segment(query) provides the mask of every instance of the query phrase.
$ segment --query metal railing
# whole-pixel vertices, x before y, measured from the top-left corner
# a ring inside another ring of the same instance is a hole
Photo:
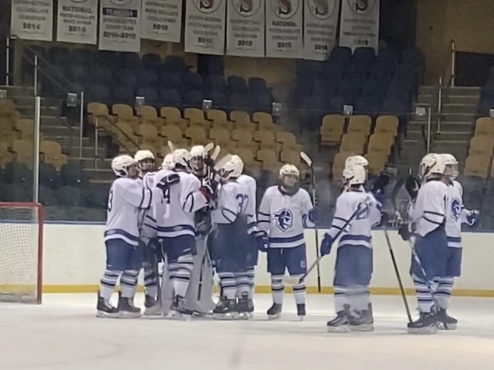
[[[447,56],[444,69],[439,78],[438,83],[438,95],[437,110],[436,129],[435,133],[438,134],[441,132],[441,127],[443,104],[444,96],[448,96],[449,88],[455,86],[456,72],[456,45],[455,40],[451,40],[448,47]]]

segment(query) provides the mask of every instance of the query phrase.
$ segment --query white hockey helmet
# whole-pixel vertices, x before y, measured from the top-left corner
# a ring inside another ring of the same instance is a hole
[[[300,176],[300,172],[296,166],[291,164],[284,164],[279,171],[279,175],[282,186],[287,190],[292,190],[297,189]]]
[[[445,165],[446,169],[445,170],[445,175],[454,180],[459,174],[458,166],[458,162],[456,158],[453,155],[449,154],[440,154],[443,158]]]
[[[446,167],[444,159],[442,155],[434,153],[429,153],[422,159],[420,163],[418,177],[423,181],[428,179],[432,175],[444,175]]]
[[[243,163],[240,164],[237,160],[233,160],[233,158],[232,158],[224,165],[223,170],[223,179],[227,179],[238,178],[242,173],[243,167]]]
[[[140,150],[135,153],[134,159],[137,163],[140,171],[147,172],[154,171],[155,160],[155,156],[154,155],[151,151],[147,150]]]
[[[200,145],[196,145],[191,148],[190,153],[190,166],[193,171],[196,175],[203,175],[204,169],[204,160],[207,154],[204,146]]]
[[[122,155],[115,157],[112,161],[111,167],[115,174],[119,177],[132,177],[136,176],[137,162],[131,156],[127,155]]]
[[[191,157],[190,152],[186,149],[176,149],[173,153],[172,163],[171,168],[176,170],[177,166],[178,166],[188,170],[190,169],[190,163]]]
[[[362,185],[366,184],[367,178],[367,171],[364,165],[354,165],[344,169],[343,174],[343,180],[347,186]]]
[[[170,153],[166,155],[161,166],[161,169],[167,170],[171,170],[172,169],[173,159],[173,153]]]
[[[368,160],[364,157],[360,155],[355,155],[348,157],[345,162],[345,169],[350,168],[356,165],[358,165],[363,167],[366,169],[368,168],[369,164]]]
[[[240,173],[242,173],[244,169],[244,164],[241,158],[237,155],[232,155],[230,162],[231,161],[236,162],[237,167],[240,168]]]

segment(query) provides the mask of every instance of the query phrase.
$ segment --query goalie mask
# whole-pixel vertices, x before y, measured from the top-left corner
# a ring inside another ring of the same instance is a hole
[[[143,175],[147,173],[152,172],[155,170],[155,159],[154,155],[151,151],[147,150],[140,150],[135,153],[134,159],[137,163],[139,171],[140,171],[141,175]]]
[[[203,176],[205,172],[205,168],[204,161],[207,153],[203,145],[199,145],[191,148],[190,153],[190,166],[194,175],[199,176]]]
[[[445,166],[445,176],[452,180],[456,179],[459,174],[458,166],[458,162],[456,158],[453,155],[449,154],[440,154],[443,158]]]
[[[279,175],[281,186],[287,193],[293,194],[297,192],[299,183],[300,173],[296,166],[289,164],[285,164],[280,170]]]
[[[425,181],[430,179],[434,177],[441,178],[445,173],[446,165],[443,156],[439,154],[431,153],[425,156],[421,161],[419,168],[418,175],[421,181]]]
[[[131,156],[127,155],[122,155],[115,157],[112,161],[111,167],[114,172],[118,177],[135,178],[137,175],[137,164],[135,160]]]

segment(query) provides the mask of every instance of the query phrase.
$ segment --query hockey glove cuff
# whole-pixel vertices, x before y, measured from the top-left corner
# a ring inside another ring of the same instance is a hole
[[[269,239],[266,232],[262,231],[259,231],[255,233],[255,237],[257,245],[259,251],[263,252],[267,252],[267,251],[269,248]]]
[[[318,212],[316,208],[312,208],[308,213],[308,219],[311,223],[316,224],[317,224],[318,216]]]
[[[418,192],[420,188],[420,182],[418,178],[412,175],[410,175],[407,179],[405,184],[405,188],[407,191],[412,201],[413,201],[417,198]]]
[[[471,227],[475,226],[479,221],[479,211],[473,210],[475,211],[470,211],[470,212],[466,219],[467,221],[467,225]]]
[[[404,224],[400,225],[398,229],[398,233],[402,238],[405,241],[409,241],[411,238],[413,234],[414,228],[415,230],[415,226],[412,222],[411,224]]]

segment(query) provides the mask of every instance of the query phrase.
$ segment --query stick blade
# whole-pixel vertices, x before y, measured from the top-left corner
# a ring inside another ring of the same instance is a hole
[[[228,163],[231,159],[232,156],[229,154],[227,154],[216,163],[214,167],[214,170],[217,171],[224,167],[226,163]]]
[[[175,148],[173,143],[169,140],[167,143],[168,146],[172,153],[175,151]]]
[[[214,144],[211,142],[207,144],[204,149],[205,149],[205,152],[208,153],[212,148],[213,150]]]
[[[300,156],[309,167],[313,166],[312,165],[312,161],[310,157],[304,152],[300,152]]]
[[[217,159],[221,151],[221,148],[218,144],[214,149],[214,150],[211,156],[212,159],[215,160]]]

